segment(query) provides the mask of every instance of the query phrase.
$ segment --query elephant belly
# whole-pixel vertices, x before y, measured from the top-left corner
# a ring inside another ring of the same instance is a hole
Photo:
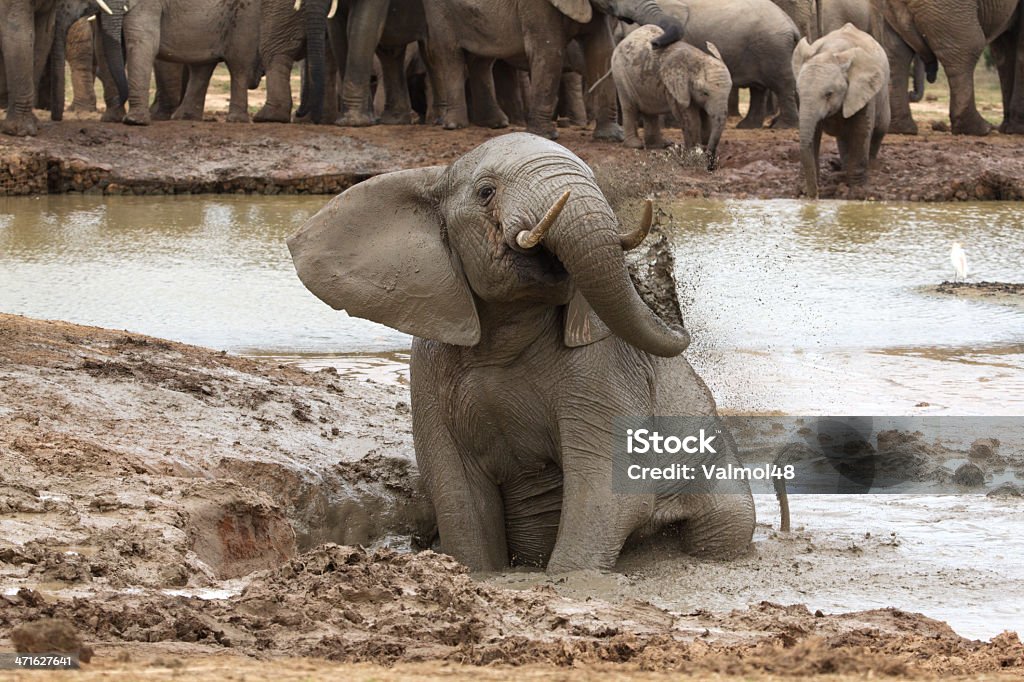
[[[664,90],[663,86],[659,86],[660,92],[655,91],[637,92],[635,102],[639,111],[647,115],[661,115],[671,113],[671,109],[668,96]]]
[[[449,0],[441,11],[446,13],[446,21],[453,30],[455,38],[460,48],[478,56],[498,58],[508,58],[525,54],[524,34],[517,12],[517,3],[505,2],[495,2],[491,0]]]

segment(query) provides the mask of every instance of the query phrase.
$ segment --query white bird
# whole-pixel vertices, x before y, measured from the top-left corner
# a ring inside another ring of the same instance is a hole
[[[954,277],[954,282],[958,279],[962,281],[966,280],[968,268],[966,254],[959,242],[953,242],[950,254],[950,260],[955,272]]]

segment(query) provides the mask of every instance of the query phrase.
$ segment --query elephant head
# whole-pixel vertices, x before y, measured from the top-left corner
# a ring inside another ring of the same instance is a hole
[[[655,0],[549,0],[552,4],[570,18],[581,23],[588,23],[592,17],[592,6],[605,14],[640,25],[654,24],[660,27],[664,32],[651,42],[658,47],[666,46],[682,39],[688,17],[688,10],[679,18],[665,13]]]
[[[888,87],[888,67],[886,59],[861,47],[841,40],[841,33],[850,30],[859,33],[850,23],[811,44],[803,37],[793,52],[792,67],[797,79],[797,89],[799,100],[801,159],[807,195],[812,198],[817,197],[817,161],[815,151],[815,140],[820,138],[820,128],[826,118],[840,114],[846,120],[863,109],[882,89]]]
[[[58,5],[50,60],[51,78],[51,120],[62,121],[65,101],[65,60],[67,35],[73,23],[85,16],[98,16],[104,56],[116,84],[121,102],[126,102],[128,98],[128,87],[124,60],[122,30],[124,15],[128,8],[128,0],[61,0]]]
[[[691,46],[683,44],[667,49],[660,60],[660,78],[681,111],[695,102],[703,111],[708,125],[706,148],[709,170],[714,170],[717,160],[717,148],[728,119],[728,101],[732,86],[731,76],[716,46],[710,42],[706,42],[708,54],[704,54]],[[679,111],[676,117],[680,118],[683,112]]]
[[[333,307],[420,337],[462,346],[475,346],[510,309],[566,305],[564,338],[569,347],[591,343],[613,333],[636,347],[655,355],[675,356],[689,344],[686,332],[670,328],[639,297],[625,266],[624,249],[635,244],[637,235],[620,236],[618,222],[588,166],[570,151],[544,138],[522,132],[490,139],[449,166],[414,169],[385,174],[356,185],[334,199],[287,240],[300,279],[316,296]]]

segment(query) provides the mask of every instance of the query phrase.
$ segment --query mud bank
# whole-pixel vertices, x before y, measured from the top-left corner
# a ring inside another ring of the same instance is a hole
[[[285,124],[232,124],[221,122],[160,122],[142,129],[88,120],[42,123],[38,138],[0,138],[0,195],[81,192],[112,194],[223,193],[338,193],[356,182],[379,173],[413,167],[447,163],[492,136],[515,130],[496,131],[474,128],[453,132],[425,126],[379,126],[361,129]],[[558,141],[575,151],[608,181],[631,191],[633,195],[757,198],[792,198],[800,195],[798,131],[728,129],[720,146],[720,170],[708,174],[701,159],[674,149],[651,152],[628,150],[620,144],[592,141],[589,131],[564,128]],[[838,156],[833,139],[823,141],[821,194],[823,198],[932,201],[1024,199],[1024,140],[1019,136],[960,137],[928,130],[917,136],[888,136],[867,188],[847,188],[840,173],[828,170]]]
[[[979,282],[950,282],[946,281],[934,288],[935,293],[954,296],[970,300],[977,300],[1024,309],[1024,284],[1018,283],[992,282],[985,281]]]

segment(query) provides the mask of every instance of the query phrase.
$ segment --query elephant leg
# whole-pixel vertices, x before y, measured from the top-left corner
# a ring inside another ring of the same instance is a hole
[[[687,512],[682,528],[683,533],[682,540],[684,550],[688,553],[702,558],[729,559],[738,556],[749,548],[756,522],[755,511],[752,497],[749,491],[731,490],[718,492],[708,495],[684,495]]]
[[[508,127],[509,123],[508,118],[498,105],[493,73],[494,59],[478,57],[471,57],[468,64],[469,84],[471,98],[472,122],[476,125],[495,129]]]
[[[953,134],[981,136],[987,135],[991,130],[993,126],[977,112],[974,89],[973,71],[978,59],[976,59],[967,64],[947,67],[946,72],[950,88],[950,110],[951,130]]]
[[[846,120],[844,130],[838,139],[840,146],[840,155],[842,166],[846,174],[847,184],[852,187],[865,184],[867,180],[872,132],[873,112],[869,112],[872,107],[867,107]]]
[[[182,102],[187,79],[188,67],[180,64],[157,60],[154,64],[156,91],[154,99],[149,111],[153,121],[170,120]]]
[[[737,86],[733,86],[730,91],[728,102],[728,110],[727,117],[740,117],[739,102],[739,89]]]
[[[998,69],[1002,94],[1004,119],[998,131],[1005,134],[1024,134],[1024,18],[1018,18],[1017,26],[1007,31],[990,45]]]
[[[444,129],[451,130],[468,127],[469,119],[465,93],[465,74],[466,66],[463,54],[452,34],[453,26],[431,24],[431,38],[426,44],[426,63],[434,64],[435,76],[432,80],[434,101],[440,115],[440,122]],[[426,3],[425,8],[429,14],[432,7],[431,3]]]
[[[19,136],[37,135],[38,131],[38,121],[33,111],[35,97],[34,60],[35,18],[29,3],[21,3],[9,9],[9,13],[0,29],[0,39],[4,52],[3,56],[8,94],[6,117],[0,129],[5,134]]]
[[[227,66],[230,76],[230,92],[229,109],[226,120],[235,123],[247,123],[251,122],[248,110],[248,92],[252,68],[251,64],[241,64],[230,62]],[[210,69],[210,76],[212,76],[214,65]],[[209,83],[209,77],[205,82]],[[204,89],[204,101],[205,99],[205,87]]]
[[[610,68],[610,61],[614,46],[608,17],[595,17],[587,33],[581,40],[584,55],[585,73],[585,83],[596,83],[605,76]],[[594,139],[616,141],[623,141],[623,131],[617,120],[616,90],[612,78],[606,78],[597,87],[592,95],[595,121]]]
[[[369,126],[375,123],[371,107],[370,84],[373,68],[373,58],[381,37],[388,10],[388,3],[371,0],[361,0],[354,3],[349,14],[346,27],[347,47],[341,93],[342,112],[336,123],[343,126]]]
[[[574,127],[586,127],[588,123],[583,91],[583,76],[578,73],[567,71],[562,74],[559,96],[559,102],[569,124]]]
[[[679,120],[683,135],[683,141],[685,149],[693,149],[697,147],[700,141],[700,123],[699,116],[696,105],[692,105],[684,109],[677,111],[677,117]]]
[[[627,148],[638,149],[642,149],[644,145],[638,133],[638,128],[640,116],[639,111],[634,101],[624,94],[621,99],[621,106],[624,135],[623,143]]]
[[[665,148],[668,144],[663,135],[663,131],[662,116],[655,114],[643,116],[644,124],[644,146],[648,149],[660,149]]]
[[[175,120],[202,120],[205,106],[205,100],[210,80],[216,67],[216,63],[189,65],[187,83],[181,102],[171,117]],[[232,91],[236,79],[232,77]]]
[[[614,565],[624,542],[633,531],[649,521],[654,509],[653,496],[619,494],[612,489],[613,466],[604,444],[615,442],[610,420],[596,415],[559,418],[559,428],[563,477],[563,495],[558,535],[547,569],[549,573],[559,573],[582,569],[611,570]],[[604,453],[605,459],[598,458]]]
[[[914,55],[909,45],[887,28],[887,49],[891,74],[889,87],[890,109],[890,118],[889,132],[897,134],[915,135],[919,131],[911,113],[907,84],[910,77],[910,65]]]
[[[99,19],[93,24],[93,35],[97,68],[97,75],[102,85],[105,110],[100,120],[104,122],[121,122],[125,115],[124,103],[119,92],[116,80],[110,70],[103,47],[99,24]]]
[[[767,90],[763,87],[759,85],[751,85],[749,89],[749,105],[747,115],[737,124],[737,128],[742,129],[760,129],[763,125],[767,114],[766,110]]]
[[[66,57],[67,64],[70,68],[73,94],[73,100],[70,107],[71,111],[95,112],[97,108],[97,102],[95,88],[96,65],[95,52],[93,45],[93,33],[89,22],[80,20],[74,24],[68,34]]]
[[[562,66],[564,51],[562,45],[554,45],[549,41],[543,41],[539,45],[528,39],[527,48],[530,64],[530,110],[528,118],[528,128],[529,132],[551,139],[557,139],[558,133],[553,118]]]
[[[799,118],[796,94],[796,82],[790,69],[786,69],[785,72],[775,75],[775,81],[769,85],[769,91],[765,98],[765,109],[766,113],[777,105],[779,113],[770,126],[775,129],[799,128]]]
[[[381,123],[388,125],[406,125],[414,123],[414,117],[404,68],[406,49],[404,45],[400,47],[378,48],[378,55],[380,59],[384,94],[385,98],[384,108],[381,117]]]
[[[154,65],[159,49],[160,39],[159,16],[156,21],[143,22],[141,18],[137,27],[137,31],[125,36],[128,50],[129,107],[123,122],[130,125],[149,125],[152,119],[149,110],[150,86]]]
[[[264,105],[253,117],[254,122],[281,122],[286,123],[290,121],[293,102],[290,82],[292,69],[294,63],[290,56],[282,53],[273,55],[266,66],[266,101]]]
[[[520,85],[520,71],[502,59],[496,62],[491,71],[498,105],[502,112],[508,119],[510,124],[525,125],[527,112],[523,97],[523,91]]]
[[[557,465],[552,464],[537,472],[521,473],[504,481],[501,487],[501,496],[504,503],[504,515],[509,559],[512,566],[525,566],[544,567],[551,555],[557,538],[563,493],[562,484],[562,471]]]

